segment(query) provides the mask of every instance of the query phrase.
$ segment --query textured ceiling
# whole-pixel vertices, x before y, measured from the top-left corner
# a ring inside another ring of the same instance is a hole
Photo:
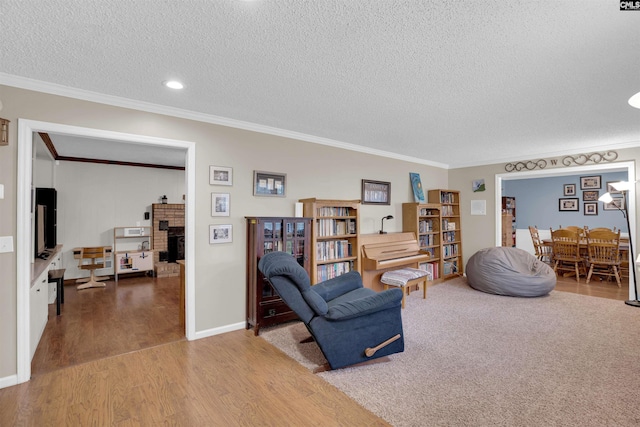
[[[640,145],[640,110],[629,107],[627,99],[640,90],[640,11],[620,11],[616,0],[474,0],[460,1],[260,0],[253,2],[230,0],[133,1],[129,0],[1,0],[0,83],[26,86],[31,79],[56,85],[158,105],[193,114],[205,121],[220,122],[226,119],[240,127],[262,129],[338,145],[354,145],[453,167],[587,151],[605,145],[613,148]],[[176,93],[159,85],[168,78],[182,79],[186,88]]]

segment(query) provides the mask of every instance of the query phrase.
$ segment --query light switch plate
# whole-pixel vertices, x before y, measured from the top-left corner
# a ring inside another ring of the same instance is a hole
[[[0,184],[0,199],[4,199],[4,185],[2,184]]]
[[[0,239],[0,253],[13,252],[13,236],[1,236]]]

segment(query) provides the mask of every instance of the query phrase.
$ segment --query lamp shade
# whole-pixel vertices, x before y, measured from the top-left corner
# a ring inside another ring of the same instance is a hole
[[[611,203],[613,200],[613,198],[609,192],[607,192],[600,196],[598,200],[604,203]]]

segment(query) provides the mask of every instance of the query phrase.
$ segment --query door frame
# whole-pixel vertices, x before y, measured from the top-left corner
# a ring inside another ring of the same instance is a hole
[[[17,383],[29,381],[31,374],[30,343],[30,294],[32,253],[31,248],[32,237],[31,214],[31,190],[33,167],[33,135],[37,132],[51,133],[110,140],[126,143],[166,147],[185,150],[185,181],[186,185],[185,218],[185,233],[186,237],[185,254],[185,281],[185,335],[188,340],[196,340],[195,325],[195,216],[195,142],[161,138],[143,135],[125,133],[39,121],[18,118],[17,206],[17,229],[16,246],[17,270]]]
[[[589,174],[616,170],[627,171],[628,179],[629,182],[636,182],[635,161],[620,161],[622,162],[604,163],[595,165],[554,168],[546,170],[527,171],[495,174],[495,221],[496,227],[495,232],[496,246],[501,246],[502,214],[501,216],[502,207],[501,203],[502,193],[502,180],[530,179],[570,175]],[[627,195],[627,207],[629,218],[629,234],[635,239],[636,235],[636,193],[635,186],[633,191],[629,191]],[[635,278],[636,274],[636,264],[633,258],[633,254],[629,253],[629,265],[634,267],[630,269]],[[629,280],[629,299],[635,299],[635,294],[630,275]]]

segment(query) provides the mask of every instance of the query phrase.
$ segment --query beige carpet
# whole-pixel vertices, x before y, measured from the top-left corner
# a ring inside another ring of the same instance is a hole
[[[627,306],[623,302],[554,291],[549,296],[530,299],[506,297],[485,294],[469,288],[465,279],[456,279],[430,288],[425,301],[419,292],[412,293],[403,312],[405,352],[390,356],[390,362],[319,373],[322,378],[339,388],[369,410],[396,426],[640,426],[640,309]],[[315,343],[298,343],[309,334],[301,323],[296,322],[263,330],[261,336],[303,365],[311,369],[326,363]]]

